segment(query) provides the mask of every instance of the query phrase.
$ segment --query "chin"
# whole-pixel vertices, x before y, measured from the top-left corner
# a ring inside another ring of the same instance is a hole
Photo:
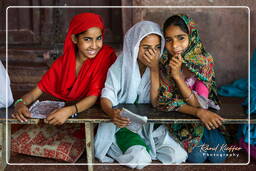
[[[87,54],[86,57],[90,59],[95,58],[97,56],[97,52],[96,55],[91,55]]]

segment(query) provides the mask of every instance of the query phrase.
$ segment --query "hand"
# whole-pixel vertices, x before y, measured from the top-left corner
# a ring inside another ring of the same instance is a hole
[[[120,128],[122,128],[127,126],[131,123],[130,122],[128,118],[126,118],[120,116],[121,110],[122,109],[113,109],[111,114],[112,122],[117,126]]]
[[[75,109],[74,110],[74,106],[68,106],[66,107],[62,107],[64,108],[57,109],[50,113],[46,119],[44,119],[44,122],[48,124],[55,125],[60,125],[64,124],[67,119],[73,114]]]
[[[170,61],[169,66],[171,70],[171,77],[174,77],[172,78],[177,79],[181,77],[181,73],[180,70],[181,72],[182,62],[182,58],[180,54],[179,55],[173,56],[171,60]]]
[[[157,69],[158,71],[159,62],[160,52],[152,49],[148,49],[147,52],[146,50],[142,58],[143,62],[144,61],[143,63],[151,69],[154,69],[152,70]]]
[[[225,120],[217,114],[212,112],[208,110],[203,109],[199,109],[197,113],[197,115],[203,123],[204,123],[208,130],[215,129],[222,125],[222,121]]]
[[[27,118],[31,118],[32,115],[29,110],[27,106],[24,104],[20,102],[21,103],[19,103],[15,106],[15,110],[13,114],[12,115],[13,118],[17,119],[21,122],[27,122]]]

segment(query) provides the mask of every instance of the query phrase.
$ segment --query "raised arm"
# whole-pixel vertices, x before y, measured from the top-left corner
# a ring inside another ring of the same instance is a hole
[[[169,65],[171,69],[171,75],[179,89],[181,93],[181,94],[186,102],[190,105],[196,107],[200,107],[200,105],[195,95],[191,89],[189,88],[185,82],[185,81],[181,74],[180,69],[181,71],[182,62],[182,58],[180,55],[172,58]]]

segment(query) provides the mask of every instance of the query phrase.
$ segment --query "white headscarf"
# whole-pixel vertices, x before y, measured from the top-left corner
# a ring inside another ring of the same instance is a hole
[[[150,103],[150,69],[147,67],[142,77],[141,78],[137,60],[139,51],[140,42],[147,36],[151,34],[155,34],[161,36],[161,55],[163,51],[164,47],[164,38],[161,32],[160,26],[154,22],[148,21],[141,21],[133,26],[133,27],[129,29],[124,38],[123,50],[121,54],[120,54],[115,62],[110,68],[107,75],[107,79],[105,83],[105,87],[102,91],[101,97],[108,98],[112,102],[113,107],[121,103],[134,103],[138,95],[139,96],[138,103]]]
[[[13,97],[10,86],[10,82],[9,77],[1,61],[0,62],[0,84],[1,82],[0,91],[0,108],[4,108],[9,106],[13,103]],[[7,98],[8,96],[8,100]]]

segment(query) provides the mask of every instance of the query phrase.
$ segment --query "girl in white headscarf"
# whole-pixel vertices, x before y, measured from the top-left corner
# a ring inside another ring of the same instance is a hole
[[[8,75],[1,61],[0,62],[0,81],[1,85],[0,90],[0,108],[4,108],[10,106],[13,102],[13,97],[10,86],[10,80]]]
[[[154,131],[154,123],[147,123],[137,134],[125,128],[130,122],[128,119],[120,116],[121,109],[112,108],[120,103],[136,104],[143,103],[151,103],[154,107],[157,102],[157,97],[159,85],[159,58],[163,51],[164,45],[164,39],[158,24],[148,21],[143,21],[136,24],[130,29],[129,29],[124,38],[123,52],[118,57],[116,61],[111,67],[108,72],[107,79],[105,83],[105,87],[102,91],[101,100],[102,109],[112,118],[112,123],[103,123],[99,125],[95,141],[95,156],[102,162],[113,162],[113,158],[120,163],[133,168],[141,169],[152,162],[152,160],[159,160],[164,163],[180,163],[185,161],[187,157],[187,154],[183,148],[171,138],[166,127],[163,125],[158,126]]]

